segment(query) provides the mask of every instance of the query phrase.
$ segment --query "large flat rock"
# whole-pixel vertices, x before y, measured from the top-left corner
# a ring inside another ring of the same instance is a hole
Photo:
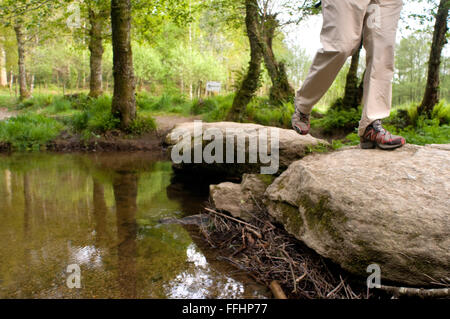
[[[367,277],[367,266],[377,264],[381,267],[382,279],[410,285],[431,286],[437,282],[450,282],[450,152],[447,145],[435,145],[423,147],[408,145],[401,149],[391,152],[353,148],[326,154],[314,154],[292,164],[266,191],[266,203],[270,214],[283,224],[288,231],[323,256],[331,259],[349,271]]]
[[[201,172],[204,173],[221,174],[240,177],[245,173],[261,174],[261,167],[268,167],[269,165],[261,162],[259,156],[256,163],[250,163],[250,153],[255,154],[255,150],[249,147],[249,141],[257,139],[268,132],[267,144],[268,154],[272,155],[274,150],[279,156],[279,162],[278,169],[275,173],[281,173],[293,162],[304,157],[317,147],[322,147],[329,144],[326,141],[315,138],[309,135],[305,136],[298,135],[294,130],[282,129],[254,124],[228,122],[202,123],[202,129],[197,132],[194,131],[194,122],[180,123],[166,136],[165,143],[172,148],[177,145],[183,145],[183,143],[188,143],[189,152],[192,154],[195,146],[194,139],[200,135],[204,136],[205,132],[212,129],[220,132],[225,137],[221,139],[224,149],[224,163],[218,163],[208,164],[204,162],[200,163],[178,163],[174,164],[175,170],[193,171],[197,174]],[[225,153],[227,145],[226,136],[230,136],[245,137],[247,142],[244,146],[237,143],[233,145],[235,154],[242,152],[245,154],[245,163],[237,163],[237,159],[232,163],[226,163]],[[271,133],[273,129],[278,131],[278,147],[272,147],[273,137]],[[209,141],[203,141],[201,147],[204,150]],[[260,151],[259,147],[256,151]]]

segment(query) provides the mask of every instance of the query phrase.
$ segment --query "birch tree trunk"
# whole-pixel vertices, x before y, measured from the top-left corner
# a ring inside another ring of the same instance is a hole
[[[91,26],[89,31],[90,39],[89,45],[90,55],[90,91],[89,96],[96,98],[103,93],[102,64],[102,59],[104,51],[103,44],[103,21],[101,16],[102,12],[97,14],[92,8],[89,8],[89,19]]]
[[[25,60],[25,36],[23,32],[22,27],[20,23],[19,23],[14,26],[17,41],[18,49],[18,58],[19,78],[20,96],[20,100],[22,100],[31,97],[27,87],[26,73]]]
[[[6,53],[4,48],[2,44],[0,47],[0,86],[2,87],[6,87],[8,84],[7,76],[6,63]],[[1,42],[4,39],[0,39]]]

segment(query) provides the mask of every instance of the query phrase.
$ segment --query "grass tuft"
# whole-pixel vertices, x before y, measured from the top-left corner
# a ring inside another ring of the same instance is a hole
[[[32,114],[26,114],[4,120],[0,122],[0,141],[11,145],[13,149],[24,151],[25,150],[38,150],[44,147],[47,143],[56,138],[64,127],[61,123],[54,119],[46,117],[42,115]]]

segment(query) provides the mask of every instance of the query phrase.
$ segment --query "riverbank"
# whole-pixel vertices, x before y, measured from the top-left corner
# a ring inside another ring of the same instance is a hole
[[[110,131],[89,140],[84,140],[80,134],[75,135],[71,135],[65,132],[55,140],[51,142],[46,146],[47,150],[59,152],[118,152],[155,151],[163,149],[163,145],[164,139],[168,132],[174,128],[177,124],[185,122],[190,122],[199,118],[194,116],[189,117],[174,115],[158,115],[154,117],[156,125],[156,129],[150,132],[137,136],[131,136],[118,131]]]
[[[43,94],[24,101],[19,101],[5,93],[0,92],[0,151],[54,150],[63,152],[82,151],[144,151],[153,149],[158,146],[165,134],[177,123],[192,121],[196,119],[206,122],[217,122],[224,121],[233,101],[233,95],[211,97],[203,100],[192,100],[166,94],[160,97],[154,97],[142,92],[137,95],[137,118],[127,133],[119,132],[117,120],[111,116],[111,96],[105,95],[93,100],[84,94],[78,94],[63,96]],[[394,106],[392,114],[383,124],[393,133],[404,136],[409,143],[418,145],[450,143],[450,105],[444,100],[434,108],[433,119],[426,120],[417,116],[414,104]],[[355,132],[360,116],[361,109],[348,110],[336,108],[319,106],[313,111],[311,135],[327,140],[334,149],[359,144],[359,138]],[[290,103],[275,107],[262,98],[255,97],[243,114],[243,121],[251,123],[290,129],[290,120],[294,105]]]
[[[176,124],[193,121],[201,118],[198,116],[185,116],[174,114],[170,114],[164,115],[160,114],[152,117],[155,123],[155,127],[140,134],[131,134],[122,132],[118,130],[110,130],[97,134],[93,132],[89,132],[91,136],[86,137],[86,134],[72,130],[68,127],[64,128],[57,136],[48,138],[39,132],[33,136],[33,131],[29,135],[31,143],[28,146],[25,140],[22,144],[14,145],[14,142],[8,141],[0,141],[0,152],[10,152],[16,150],[44,150],[58,152],[115,152],[154,151],[162,148],[164,138],[170,130],[174,128]],[[3,107],[0,111],[0,121],[9,119],[22,115],[26,117],[23,112],[11,111]],[[63,117],[56,117],[55,122],[59,121],[63,124],[68,121]],[[29,134],[33,127],[28,127]],[[48,126],[42,129],[48,131]],[[18,136],[21,133],[19,128]],[[38,126],[33,129],[39,129]]]

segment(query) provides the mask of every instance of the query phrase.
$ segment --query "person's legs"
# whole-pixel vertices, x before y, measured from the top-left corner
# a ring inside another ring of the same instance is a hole
[[[319,49],[315,56],[308,75],[299,91],[297,91],[295,102],[296,111],[293,116],[292,123],[295,130],[301,134],[307,134],[309,131],[309,115],[314,105],[320,100],[330,87],[349,56],[351,56],[360,46],[364,20],[370,0],[322,0],[323,22],[323,26],[321,32],[321,41],[323,48]]]
[[[361,121],[359,127],[359,135],[363,136],[368,128],[374,121],[389,117],[392,103],[392,81],[394,73],[394,54],[398,24],[403,4],[403,0],[371,0],[365,20],[363,32],[363,43],[366,51],[367,63],[366,74],[364,80],[364,90],[363,103],[364,107]]]

